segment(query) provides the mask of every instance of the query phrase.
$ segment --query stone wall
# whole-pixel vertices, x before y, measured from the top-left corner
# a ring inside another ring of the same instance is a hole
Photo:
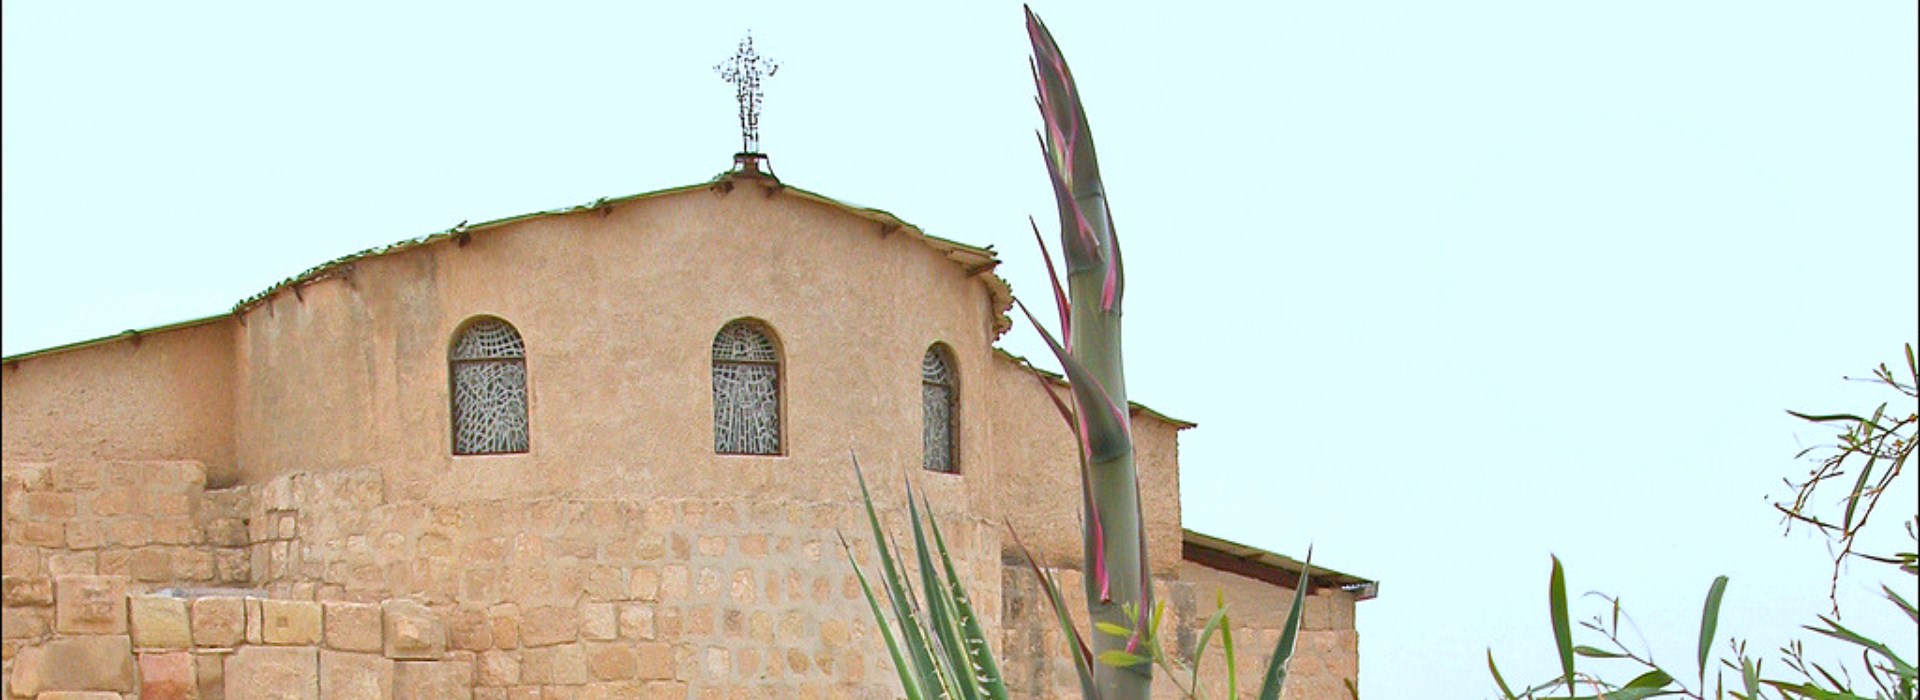
[[[563,497],[434,501],[396,494],[376,468],[287,473],[261,484],[207,491],[204,470],[195,461],[4,463],[4,640],[0,647],[0,698],[74,699],[65,692],[98,692],[148,698],[375,698],[452,697],[492,700],[599,698],[892,698],[898,685],[836,533],[843,533],[863,568],[876,566],[863,508],[856,502],[695,498]],[[957,566],[987,627],[1002,630],[1000,659],[1017,697],[1071,697],[1076,685],[1057,626],[1026,567],[1003,565],[999,527],[967,512],[964,491],[931,495]],[[1156,594],[1169,606],[1165,629],[1178,648],[1189,649],[1220,591],[1234,607],[1244,687],[1250,687],[1274,642],[1291,591],[1181,561],[1157,578]],[[1311,596],[1289,698],[1341,698],[1358,671],[1351,595],[1325,590]],[[898,493],[875,491],[885,526],[907,533]],[[1078,572],[1061,570],[1064,592],[1084,630]],[[1225,672],[1214,655],[1202,681],[1219,690]]]
[[[437,502],[391,499],[377,469],[288,474],[257,485],[206,492],[198,465],[189,462],[6,464],[5,698],[84,690],[209,700],[237,688],[317,689],[288,697],[401,698],[410,683],[425,683],[487,700],[612,697],[892,697],[896,682],[836,532],[845,534],[856,560],[874,566],[865,516],[858,503],[705,499],[558,498]],[[949,507],[941,520],[957,565],[990,624],[997,624],[999,549],[996,527]],[[878,494],[884,519],[905,531],[888,494]],[[99,675],[61,675],[74,668],[99,669]]]
[[[1180,577],[1155,577],[1155,601],[1166,606],[1161,626],[1162,646],[1188,668],[1201,631],[1222,598],[1227,603],[1236,647],[1237,681],[1242,698],[1254,696],[1281,633],[1294,591],[1183,561],[1178,566]],[[1081,697],[1066,638],[1032,570],[1024,562],[1004,567],[1002,583],[1005,598],[1001,666],[1013,696],[1039,700]],[[1337,590],[1318,590],[1308,596],[1283,698],[1287,700],[1345,700],[1351,697],[1346,684],[1357,679],[1358,657],[1353,595]],[[1050,569],[1077,628],[1086,634],[1089,626],[1080,570]],[[1228,676],[1220,641],[1216,635],[1201,663],[1199,681],[1207,697],[1225,697]],[[1176,684],[1163,669],[1155,669],[1154,697],[1180,697],[1188,678]]]

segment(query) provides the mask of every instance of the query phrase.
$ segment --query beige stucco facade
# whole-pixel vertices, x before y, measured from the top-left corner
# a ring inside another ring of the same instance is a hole
[[[861,562],[869,555],[848,455],[857,452],[888,518],[899,522],[901,475],[926,494],[949,535],[977,606],[1005,630],[1003,654],[1016,690],[1030,697],[1055,697],[1073,682],[1022,646],[1045,636],[1002,535],[1010,523],[1045,562],[1066,566],[1080,555],[1073,444],[1041,387],[1051,381],[995,347],[1011,299],[990,252],[932,237],[882,212],[849,207],[750,172],[714,182],[454,231],[322,266],[212,319],[12,358],[0,372],[4,393],[6,677],[9,698],[67,689],[40,677],[55,652],[130,633],[67,625],[62,592],[130,587],[132,632],[129,694],[177,666],[197,673],[196,693],[253,697],[232,679],[339,664],[401,664],[400,680],[381,681],[390,698],[424,677],[472,697],[893,697],[895,681],[835,536],[844,532]],[[197,612],[209,586],[290,605],[416,606],[444,643],[426,658],[334,644],[327,638],[250,636],[215,646],[139,639],[140,614],[168,607],[142,596],[169,588]],[[530,449],[520,454],[453,456],[447,350],[461,324],[485,315],[510,322],[525,341]],[[1212,603],[1212,589],[1265,606],[1287,589],[1182,560],[1177,435],[1188,424],[1137,408],[1133,415],[1153,569],[1168,597]],[[763,322],[780,348],[781,455],[715,455],[710,353],[716,331],[742,317]],[[950,347],[958,378],[958,474],[922,472],[920,358],[934,342]],[[1301,688],[1337,688],[1356,672],[1351,595],[1334,588],[1314,594],[1325,619],[1307,624],[1325,652]],[[1197,626],[1206,615],[1177,609],[1175,625]],[[1280,622],[1249,615],[1249,635]]]

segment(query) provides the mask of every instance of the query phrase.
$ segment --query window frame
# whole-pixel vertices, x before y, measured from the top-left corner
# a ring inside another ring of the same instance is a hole
[[[788,455],[788,442],[786,438],[787,412],[784,359],[785,353],[778,335],[767,321],[752,317],[739,317],[725,322],[714,334],[709,347],[709,396],[713,411],[710,421],[714,455],[744,457],[782,457]],[[772,376],[774,411],[773,450],[769,452],[735,451],[723,450],[720,443],[719,400],[717,389],[711,385],[718,377],[718,372],[722,365],[735,366],[762,366],[771,368]],[[728,330],[740,325],[758,334],[772,349],[773,359],[720,359],[715,356],[715,345]]]
[[[457,458],[530,454],[532,445],[531,373],[529,369],[526,336],[513,324],[497,315],[483,315],[471,316],[460,323],[451,335],[447,350],[447,384],[449,392],[445,404],[449,411],[445,425],[449,426],[448,443],[450,456]],[[519,364],[521,371],[520,399],[525,436],[525,446],[517,450],[481,451],[461,451],[459,424],[461,412],[457,403],[460,399],[459,368],[463,366]],[[456,357],[455,352],[475,326],[487,322],[497,323],[505,327],[519,341],[519,355],[511,357]]]
[[[961,428],[960,391],[961,383],[956,355],[947,344],[937,341],[928,346],[922,356],[920,364],[922,424],[922,471],[940,474],[958,475],[962,474],[960,443]],[[947,470],[930,467],[927,440],[929,424],[926,392],[935,386],[946,390],[946,448]],[[929,378],[927,371],[927,361],[929,357],[936,359],[945,371],[946,379],[944,384]]]

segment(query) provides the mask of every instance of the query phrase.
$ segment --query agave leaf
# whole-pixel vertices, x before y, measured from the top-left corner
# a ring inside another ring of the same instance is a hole
[[[855,453],[851,458],[882,567],[887,593],[902,634],[905,646],[912,664],[914,680],[920,685],[919,690],[922,697],[934,697],[938,678],[934,669],[927,638],[923,635],[917,616],[912,613],[912,597],[885,543],[888,539],[881,526]]]
[[[950,583],[952,607],[958,620],[969,657],[973,663],[971,668],[985,697],[996,700],[1005,700],[1008,696],[1006,685],[992,653],[990,644],[950,557],[937,521],[929,509],[928,523],[947,578]]]
[[[909,482],[905,486],[916,556],[923,582],[930,639],[936,643],[934,661],[942,667],[943,677],[953,680],[952,689],[957,691],[958,700],[978,700],[977,678],[972,672],[972,664],[960,640],[957,627],[953,622],[945,592],[947,588],[940,579],[940,573],[932,560],[931,548],[925,536],[920,513]]]
[[[1892,589],[1884,584],[1882,584],[1884,594],[1900,608],[1905,615],[1909,617],[1910,621],[1920,624],[1920,612],[1916,612],[1916,607],[1914,603],[1908,601]]]
[[[1100,663],[1117,667],[1128,667],[1141,665],[1149,662],[1148,658],[1120,650],[1110,650],[1101,653],[1097,658]]]
[[[1585,645],[1575,645],[1574,650],[1575,655],[1591,658],[1625,658],[1623,654],[1608,651]]]
[[[840,540],[849,562],[852,565],[876,621],[876,625],[882,634],[903,689],[910,700],[926,700],[924,679],[914,675],[887,620],[869,583],[852,555],[851,549],[842,535]]]
[[[1115,402],[1099,380],[1049,333],[1023,304],[1016,299],[1016,303],[1062,365],[1074,397],[1083,438],[1083,448],[1089,461],[1097,462],[1111,460],[1123,455],[1131,448],[1129,416],[1125,408]]]
[[[1062,286],[1044,240],[1038,230],[1037,225],[1030,215],[1029,221],[1038,245],[1040,249],[1054,296],[1060,320],[1060,333],[1069,343],[1067,349],[1071,352],[1071,307],[1066,293]]]
[[[1312,551],[1310,546],[1297,582],[1294,600],[1266,672],[1258,698],[1262,700],[1279,700],[1285,681],[1287,667],[1294,650],[1303,615],[1306,593],[1310,587],[1310,580]]]
[[[1227,670],[1227,684],[1229,700],[1238,700],[1239,695],[1237,675],[1237,662],[1230,618],[1225,614],[1223,594],[1216,592],[1216,604],[1222,608],[1221,619],[1221,633],[1223,649]]]

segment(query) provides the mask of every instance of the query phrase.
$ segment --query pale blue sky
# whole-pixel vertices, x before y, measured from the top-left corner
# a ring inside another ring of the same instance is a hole
[[[1660,657],[1687,669],[1701,595],[1715,574],[1732,575],[1722,630],[1769,650],[1824,607],[1824,546],[1800,535],[1781,539],[1769,506],[1798,449],[1827,439],[1782,410],[1859,408],[1879,395],[1844,383],[1916,339],[1915,5],[1891,2],[1039,4],[1080,79],[1128,258],[1128,370],[1133,397],[1202,426],[1182,435],[1185,520],[1196,529],[1320,562],[1384,581],[1382,596],[1360,606],[1364,696],[1489,696],[1483,653],[1491,645],[1513,677],[1545,678],[1554,668],[1544,597],[1549,551],[1566,560],[1575,589],[1623,593]],[[1040,161],[1018,4],[815,6],[738,2],[706,8],[548,2],[538,10],[467,4],[196,5],[4,3],[3,307],[5,355],[213,313],[317,262],[449,226],[703,180],[726,167],[738,143],[730,89],[711,72],[747,28],[783,69],[769,81],[762,145],[788,183],[895,213],[936,235],[997,247],[1015,291],[1044,305],[1046,287],[1024,218],[1054,212]],[[1023,327],[1004,342],[1014,353],[1046,354]],[[1886,623],[1881,608],[1861,607],[1852,623]]]

